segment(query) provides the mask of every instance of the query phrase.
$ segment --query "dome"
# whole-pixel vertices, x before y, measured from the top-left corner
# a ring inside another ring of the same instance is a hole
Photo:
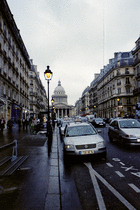
[[[61,95],[65,95],[65,91],[63,87],[61,85],[60,79],[58,82],[58,86],[55,88],[54,93],[54,94]]]

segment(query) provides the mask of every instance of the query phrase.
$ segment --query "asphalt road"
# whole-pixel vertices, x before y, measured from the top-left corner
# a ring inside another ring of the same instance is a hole
[[[118,143],[110,143],[107,135],[108,127],[104,128],[98,128],[102,131],[100,135],[105,139],[107,148],[107,160],[97,157],[99,156],[74,158],[69,162],[63,158],[63,142],[59,134],[59,129],[57,129],[57,133],[59,154],[60,190],[61,210],[85,210],[98,209],[103,210],[105,209],[110,210],[140,209],[140,148],[134,147],[122,148]],[[17,171],[12,177],[4,178],[0,178],[0,186],[11,189],[18,189],[13,193],[8,193],[4,195],[0,195],[0,209],[4,210],[44,210],[44,203],[47,191],[50,169],[50,161],[47,150],[46,141],[46,137],[42,135],[40,136],[31,136],[28,131],[17,132],[16,127],[11,134],[5,131],[4,132],[0,139],[0,146],[12,141],[16,138],[18,139],[18,155],[28,155],[29,157],[26,162],[22,165],[21,170]]]
[[[103,159],[96,156],[92,158],[80,158],[72,160],[70,163],[65,163],[63,156],[63,144],[61,140],[60,143],[59,150],[60,156],[60,166],[61,172],[60,176],[61,188],[62,209],[81,209],[85,210],[98,209],[102,210],[104,209],[113,210],[120,209],[118,210],[131,209],[140,209],[140,147],[134,147],[122,148],[119,144],[115,143],[110,143],[107,135],[108,127],[104,128],[96,128],[102,130],[101,135],[106,141],[107,151],[107,160]]]

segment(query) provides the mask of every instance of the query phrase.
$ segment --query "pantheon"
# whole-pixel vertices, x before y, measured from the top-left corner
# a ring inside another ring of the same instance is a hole
[[[61,85],[61,81],[59,79],[57,87],[54,90],[54,95],[53,93],[52,97],[54,101],[53,105],[54,105],[56,112],[56,118],[62,118],[68,116],[66,117],[71,117],[72,115],[72,107],[73,107],[72,105],[68,105],[67,98],[67,94],[66,96],[64,88]]]

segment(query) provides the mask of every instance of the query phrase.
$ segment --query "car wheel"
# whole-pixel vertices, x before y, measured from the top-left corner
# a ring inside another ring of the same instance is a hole
[[[111,134],[108,134],[109,138],[109,140],[112,144],[113,140],[113,138],[109,135]]]

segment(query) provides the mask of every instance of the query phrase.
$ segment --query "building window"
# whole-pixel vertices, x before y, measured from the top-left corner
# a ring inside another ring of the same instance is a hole
[[[120,75],[120,69],[117,69],[117,76]]]
[[[131,104],[131,101],[129,97],[127,100],[127,104]]]
[[[30,96],[30,102],[33,102],[33,96]]]
[[[117,79],[117,85],[121,85],[121,79]]]
[[[118,66],[120,66],[120,62],[118,60],[117,65]]]
[[[138,88],[140,88],[140,81],[138,81]]]
[[[140,74],[140,70],[138,65],[137,67],[137,75],[139,75]]]
[[[121,94],[121,88],[118,88],[118,94]]]
[[[127,68],[125,68],[125,74],[129,74],[129,69]]]
[[[126,79],[126,84],[130,84],[130,80],[128,76]]]
[[[130,93],[130,87],[127,87],[126,89],[126,93]]]

